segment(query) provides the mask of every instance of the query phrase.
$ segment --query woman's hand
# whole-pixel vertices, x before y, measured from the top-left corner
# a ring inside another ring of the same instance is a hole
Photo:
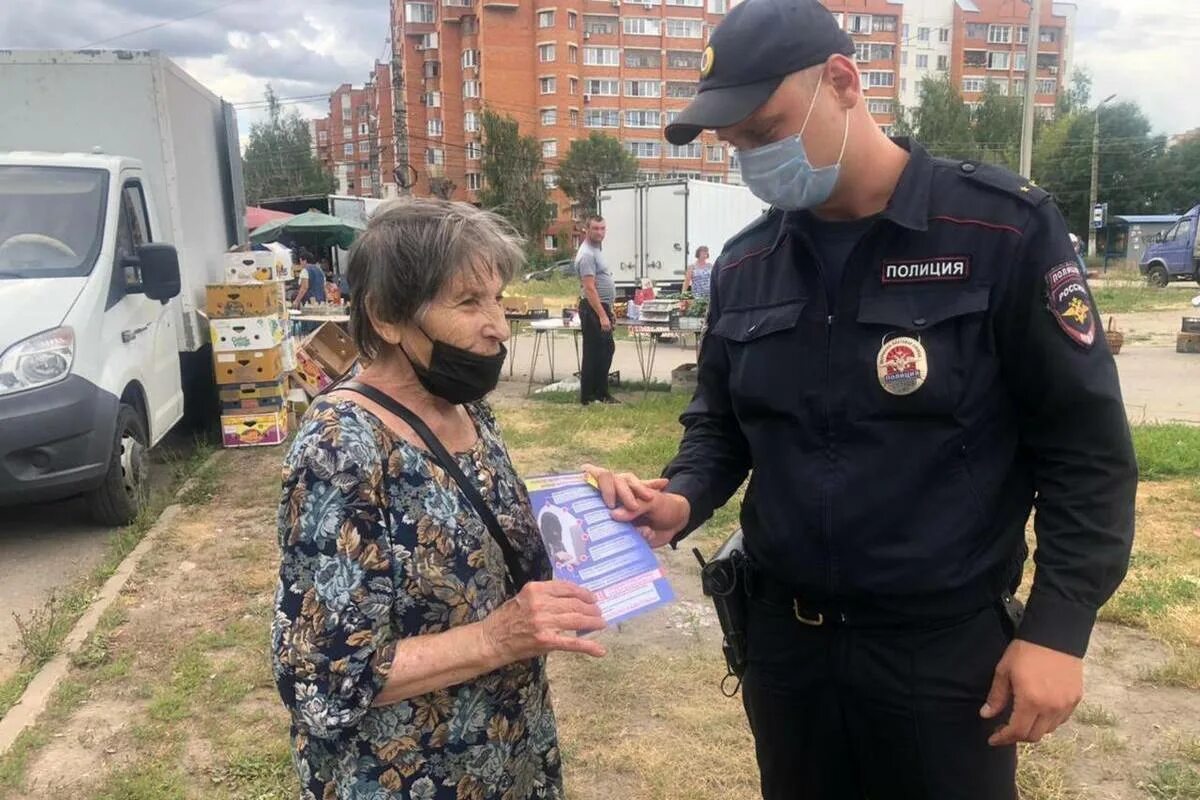
[[[495,610],[480,624],[485,652],[499,664],[507,664],[542,656],[554,650],[582,653],[601,658],[607,652],[599,643],[572,635],[577,631],[583,633],[604,629],[606,625],[593,595],[584,588],[565,581],[528,582],[518,594]]]
[[[601,467],[585,464],[583,469],[597,487],[614,520],[633,524],[652,548],[658,548],[670,543],[687,525],[691,512],[690,502],[681,495],[665,492],[668,481],[662,478],[642,480],[630,473],[616,473]]]

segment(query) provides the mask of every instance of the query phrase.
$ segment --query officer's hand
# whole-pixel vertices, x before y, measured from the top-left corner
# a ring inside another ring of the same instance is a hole
[[[584,465],[583,469],[596,483],[606,504],[612,511],[612,516],[616,521],[633,523],[652,548],[657,548],[669,543],[686,525],[690,517],[690,503],[680,495],[662,492],[669,482],[665,479],[642,480],[630,473],[615,474],[609,470],[591,465]]]
[[[1002,713],[1012,701],[1013,710],[1009,722],[989,738],[989,745],[1006,746],[1018,742],[1037,742],[1066,721],[1082,698],[1083,680],[1083,660],[1074,656],[1018,639],[1010,644],[996,669],[993,684],[980,714],[984,719],[991,719]]]

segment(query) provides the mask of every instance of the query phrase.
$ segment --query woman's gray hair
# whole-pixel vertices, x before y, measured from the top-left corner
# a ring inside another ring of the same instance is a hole
[[[520,269],[525,259],[522,239],[507,221],[495,214],[464,203],[427,198],[406,198],[387,203],[378,209],[351,250],[347,276],[350,292],[351,333],[362,355],[369,360],[377,357],[385,343],[376,331],[372,321],[399,325],[413,320],[457,275],[469,270],[483,277],[495,273],[506,285]]]

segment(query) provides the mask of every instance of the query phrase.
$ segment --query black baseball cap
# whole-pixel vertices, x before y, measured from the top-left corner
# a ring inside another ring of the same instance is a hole
[[[823,63],[834,53],[854,57],[855,47],[849,36],[841,30],[832,14],[818,0],[745,0],[732,9],[714,31],[703,54],[698,94],[665,130],[666,139],[677,146],[690,142],[704,130],[730,126],[747,118],[769,98],[787,75]]]

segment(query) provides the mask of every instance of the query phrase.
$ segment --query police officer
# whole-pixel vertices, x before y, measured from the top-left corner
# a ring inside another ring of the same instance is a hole
[[[817,0],[747,0],[730,11],[704,51],[699,94],[665,131],[668,141],[682,145],[709,128],[737,149],[743,180],[772,209],[726,244],[713,275],[709,325],[679,453],[658,480],[593,470],[617,518],[637,521],[654,547],[676,541],[704,522],[751,476],[740,514],[747,552],[754,565],[746,623],[748,660],[743,690],[766,798],[1014,799],[1017,742],[1035,742],[1067,720],[1082,695],[1083,659],[1096,614],[1125,574],[1133,532],[1136,465],[1115,367],[1061,215],[1046,192],[1001,167],[933,158],[915,141],[885,137],[869,113],[851,41]],[[1013,598],[1027,554],[1024,528],[1035,507],[1036,562],[1023,619]]]

